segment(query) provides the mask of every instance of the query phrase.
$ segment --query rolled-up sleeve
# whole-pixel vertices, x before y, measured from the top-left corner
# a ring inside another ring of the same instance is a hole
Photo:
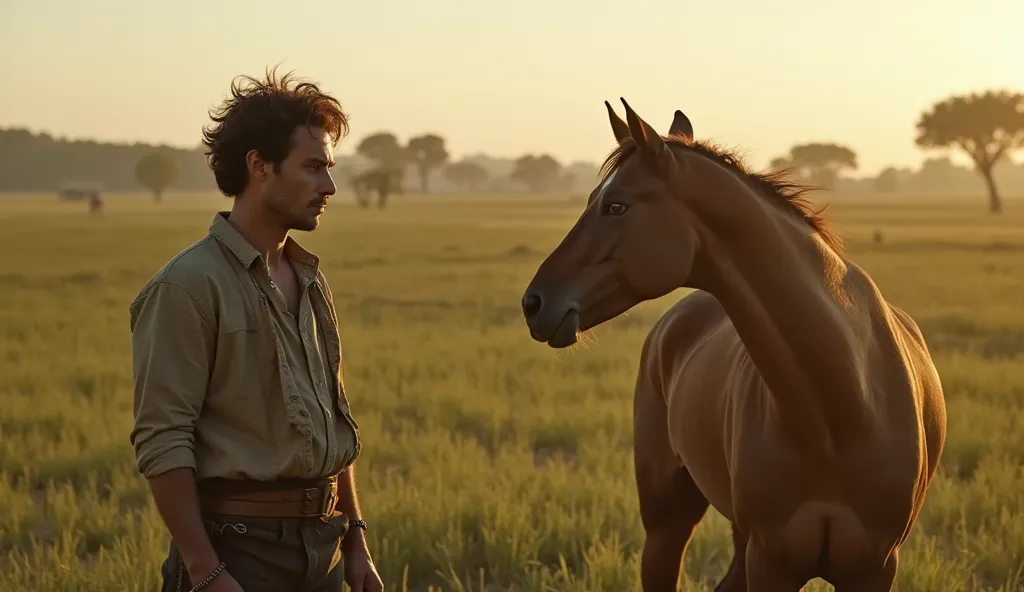
[[[134,400],[134,424],[130,437],[136,455],[138,470],[147,479],[176,468],[195,468],[194,443],[194,428],[204,400],[211,367],[215,336],[213,327],[195,299],[180,285],[167,281],[159,281],[148,287],[131,306]]]

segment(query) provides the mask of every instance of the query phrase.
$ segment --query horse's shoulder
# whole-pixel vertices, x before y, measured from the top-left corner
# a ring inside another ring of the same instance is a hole
[[[728,317],[720,302],[708,292],[695,290],[672,305],[661,315],[649,332],[644,344],[644,350],[677,350],[688,347],[699,341],[708,333],[720,325],[723,321],[727,321]]]

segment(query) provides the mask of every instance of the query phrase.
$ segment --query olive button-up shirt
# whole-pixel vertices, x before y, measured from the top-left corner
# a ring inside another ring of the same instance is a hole
[[[182,466],[194,469],[198,481],[212,477],[268,481],[280,478],[315,479],[340,472],[354,462],[361,449],[358,426],[352,417],[343,382],[337,317],[328,283],[318,266],[318,259],[289,237],[283,251],[297,273],[301,296],[297,317],[290,314],[257,250],[227,220],[227,212],[218,212],[206,236],[174,257],[144,286],[129,308],[132,337],[135,423],[130,434],[140,473],[148,478]]]

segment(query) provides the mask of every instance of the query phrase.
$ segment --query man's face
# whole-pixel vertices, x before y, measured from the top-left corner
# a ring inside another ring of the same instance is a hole
[[[312,231],[317,228],[321,215],[324,211],[329,197],[336,192],[336,186],[329,172],[329,168],[335,166],[329,136],[322,128],[300,126],[293,133],[291,150],[279,167],[279,172],[274,172],[273,167],[268,165],[268,174],[262,200],[270,215],[288,230]]]

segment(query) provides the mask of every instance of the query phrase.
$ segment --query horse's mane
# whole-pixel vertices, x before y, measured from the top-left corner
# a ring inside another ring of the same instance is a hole
[[[754,172],[734,153],[706,141],[689,141],[676,136],[668,136],[663,138],[670,148],[680,148],[693,152],[710,159],[731,171],[745,181],[756,191],[786,212],[806,222],[814,232],[818,234],[828,246],[838,253],[842,253],[843,249],[842,240],[828,219],[824,215],[828,205],[815,209],[806,195],[815,188],[795,182],[790,170],[773,171],[761,173]],[[626,138],[608,156],[602,166],[600,174],[602,182],[638,149],[632,138]]]

